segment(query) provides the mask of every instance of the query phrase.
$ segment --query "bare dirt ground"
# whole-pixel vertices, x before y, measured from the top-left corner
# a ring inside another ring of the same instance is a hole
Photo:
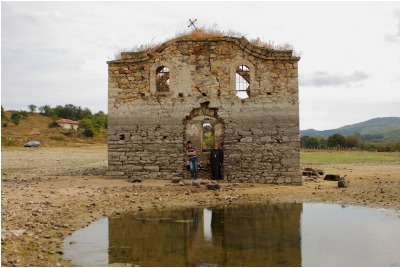
[[[302,186],[268,185],[245,183],[241,184],[224,182],[220,183],[221,190],[208,190],[204,184],[197,183],[193,186],[192,181],[177,183],[165,180],[150,180],[138,183],[132,183],[121,180],[110,180],[104,175],[107,164],[106,145],[82,148],[2,149],[1,192],[2,233],[1,240],[2,247],[1,260],[2,266],[71,266],[72,264],[63,259],[62,243],[64,238],[76,230],[85,226],[102,217],[129,211],[167,209],[173,207],[207,206],[252,203],[281,202],[323,202],[365,206],[385,209],[396,217],[400,216],[400,162],[387,164],[341,164],[312,166],[323,170],[327,173],[345,175],[349,184],[349,188],[338,188],[335,181],[325,181],[321,178],[314,181],[305,181]]]

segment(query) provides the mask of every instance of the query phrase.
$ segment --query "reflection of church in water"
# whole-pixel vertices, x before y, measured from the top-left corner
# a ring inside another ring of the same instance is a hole
[[[301,246],[300,221],[302,210],[302,204],[272,204],[274,205],[230,207],[225,207],[209,209],[195,208],[178,211],[158,211],[153,215],[144,213],[143,218],[135,217],[109,218],[109,263],[123,263],[144,266],[301,266]]]

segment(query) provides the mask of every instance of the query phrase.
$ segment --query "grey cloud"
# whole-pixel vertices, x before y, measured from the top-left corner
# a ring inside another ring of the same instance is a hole
[[[348,85],[352,83],[359,82],[367,79],[371,76],[359,71],[356,71],[351,74],[342,74],[338,73],[334,74],[330,74],[325,72],[316,72],[312,75],[305,75],[307,76],[300,75],[300,80],[299,82],[300,86],[313,86],[317,87],[330,86],[335,86]]]
[[[397,33],[393,34],[386,34],[385,36],[385,40],[389,42],[399,42],[400,44],[400,10],[395,10],[394,12],[394,16],[397,20]]]

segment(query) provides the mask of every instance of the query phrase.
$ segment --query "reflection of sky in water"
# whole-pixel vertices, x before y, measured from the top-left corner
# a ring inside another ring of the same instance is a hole
[[[359,207],[343,207],[339,205],[313,204],[303,204],[303,214],[301,218],[302,254],[302,266],[394,266],[400,266],[400,223],[399,219],[380,214],[378,210]]]
[[[212,239],[212,229],[211,224],[212,214],[212,210],[206,209],[206,207],[203,211],[204,222],[203,232],[204,230],[204,239],[208,241],[211,241]]]
[[[104,218],[95,222],[88,226],[75,232],[70,236],[65,239],[63,245],[65,249],[64,252],[64,258],[67,259],[72,260],[81,266],[103,266],[108,263],[108,218]]]
[[[301,263],[296,265],[309,266],[400,266],[400,219],[382,214],[378,210],[359,207],[343,207],[339,205],[319,204],[303,204],[301,214],[298,225],[292,228],[301,228],[297,235],[301,237],[301,243],[297,245],[297,251],[301,256]],[[64,241],[64,258],[72,260],[76,264],[82,266],[108,266],[108,249],[109,245],[108,236],[109,220],[105,218],[95,222],[89,226],[76,232]],[[218,216],[210,209],[198,209],[199,218],[203,225],[191,227],[197,229],[202,227],[201,238],[209,250],[215,251],[212,247],[218,239],[222,239],[233,246],[232,240],[238,239],[241,247],[252,247],[243,245],[243,239],[231,237],[227,238],[221,238],[221,233],[229,231],[232,236],[232,227],[225,226],[230,219],[237,220],[238,230],[245,230],[240,227],[244,223],[236,215],[222,214],[220,209]],[[281,216],[273,216],[273,211],[269,209],[263,217],[258,217],[253,228],[261,228],[257,222],[270,216],[278,221],[277,227],[281,226],[280,217],[285,221],[288,214],[282,214],[281,207],[276,211]],[[153,224],[166,224],[168,220],[163,220],[158,223],[153,220],[151,224],[144,222],[141,226],[151,228],[149,233],[153,233],[154,228]],[[282,230],[260,230],[253,233],[263,235],[263,233],[273,234]],[[261,249],[260,256],[266,253],[273,254],[270,248]],[[234,253],[232,248],[223,249],[218,248],[214,249]],[[163,235],[154,234],[154,237],[147,238],[155,240]],[[180,223],[178,229],[189,225],[185,223]],[[286,229],[282,234],[289,233],[297,233]],[[198,245],[201,241],[194,242],[192,237],[188,240]],[[219,225],[215,227],[216,219],[221,219]],[[202,253],[194,252],[194,256],[198,256]],[[255,242],[259,243],[260,239],[255,238]],[[276,245],[283,245],[277,240]],[[290,262],[283,266],[291,266]],[[278,240],[283,239],[277,235]],[[262,245],[258,245],[255,247],[263,247]]]

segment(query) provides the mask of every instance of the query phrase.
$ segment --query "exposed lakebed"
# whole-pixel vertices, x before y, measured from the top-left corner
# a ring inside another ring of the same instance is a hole
[[[67,237],[64,242],[64,257],[77,265],[84,266],[255,266],[400,266],[400,219],[376,209],[328,204],[300,203],[276,203],[263,205],[224,206],[205,208],[189,208],[177,210],[161,210],[114,216],[101,219]]]

